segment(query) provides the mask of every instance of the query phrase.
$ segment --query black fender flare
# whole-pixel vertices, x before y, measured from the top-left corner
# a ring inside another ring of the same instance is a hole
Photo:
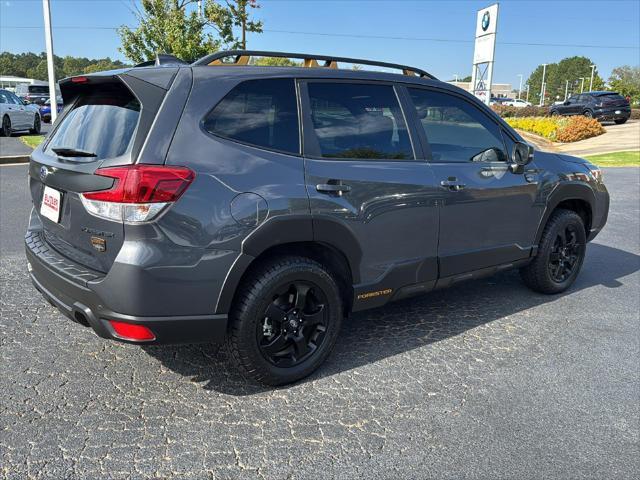
[[[243,240],[240,254],[232,266],[226,277],[217,301],[216,312],[226,313],[230,310],[233,298],[243,276],[254,260],[267,250],[277,246],[296,243],[316,243],[328,245],[341,253],[349,264],[354,283],[358,283],[362,251],[354,233],[342,222],[329,216],[289,215],[280,215],[268,219]]]
[[[539,244],[545,227],[550,217],[553,212],[561,202],[569,200],[580,200],[586,202],[589,206],[591,212],[592,218],[595,212],[595,204],[596,202],[595,195],[592,189],[587,183],[581,182],[570,183],[560,183],[552,192],[547,201],[547,205],[538,227],[535,239],[535,245]]]

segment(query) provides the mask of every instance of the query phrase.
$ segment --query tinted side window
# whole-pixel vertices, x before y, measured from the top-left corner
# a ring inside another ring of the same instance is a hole
[[[10,103],[9,100],[8,92],[0,91],[0,104],[5,104]]]
[[[310,99],[312,123],[319,143],[321,156],[329,158],[348,158],[410,160],[414,158],[408,133],[398,101],[392,86],[367,84],[318,82],[307,84]]]
[[[204,121],[204,129],[211,133],[249,144],[274,150],[297,154],[299,153],[299,136],[297,106],[294,79],[266,79],[264,80],[252,80],[244,82],[235,87],[208,115]]]
[[[410,88],[409,91],[431,148],[433,162],[505,161],[504,144],[501,132],[498,126],[477,108],[468,102],[454,95],[421,89]]]

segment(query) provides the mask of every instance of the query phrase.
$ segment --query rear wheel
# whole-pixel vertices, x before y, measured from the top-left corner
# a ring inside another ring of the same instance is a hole
[[[557,110],[552,110],[551,112],[550,110],[550,115],[554,117],[559,115],[559,114]]]
[[[250,278],[241,286],[230,315],[230,325],[227,337],[227,345],[231,360],[242,370],[245,375],[258,382],[269,385],[279,385],[293,382],[308,376],[322,364],[334,346],[343,316],[342,303],[338,286],[328,271],[318,263],[305,257],[283,257],[267,263],[253,273]]]
[[[30,133],[33,134],[39,134],[41,131],[41,121],[40,117],[37,113],[34,118],[33,128],[30,129]]]
[[[623,119],[617,119],[613,121],[617,124],[622,124],[626,123],[627,119],[625,118]]]
[[[11,135],[12,131],[10,118],[6,115],[5,114],[2,121],[2,125],[0,131],[2,135],[3,136],[8,137]]]
[[[580,216],[573,211],[561,209],[553,213],[546,226],[541,239],[537,256],[530,264],[520,270],[523,281],[530,288],[540,293],[553,294],[559,293],[569,288],[575,280],[583,263],[586,249],[586,237],[584,224]]]
[[[588,118],[593,118],[593,112],[590,110],[585,110],[583,113],[584,116]]]

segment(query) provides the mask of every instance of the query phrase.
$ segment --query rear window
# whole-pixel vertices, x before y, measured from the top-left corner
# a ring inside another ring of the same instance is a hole
[[[49,87],[45,85],[29,85],[28,88],[29,93],[36,94],[44,94],[48,95],[49,93]]]
[[[294,79],[267,79],[246,81],[237,86],[208,114],[203,123],[204,129],[210,133],[248,144],[272,150],[295,154],[299,154],[299,136],[297,106]]]
[[[113,158],[125,154],[131,145],[140,114],[140,104],[130,91],[122,85],[100,86],[100,90],[92,91],[80,95],[72,109],[65,117],[55,132],[48,144],[45,153],[55,155],[54,148],[69,148],[94,153],[97,159]]]

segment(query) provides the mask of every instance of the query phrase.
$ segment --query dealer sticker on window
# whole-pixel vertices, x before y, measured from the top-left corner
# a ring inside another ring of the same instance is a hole
[[[55,222],[59,222],[60,216],[61,198],[62,196],[60,192],[50,187],[45,186],[41,207],[40,213],[44,216]]]

